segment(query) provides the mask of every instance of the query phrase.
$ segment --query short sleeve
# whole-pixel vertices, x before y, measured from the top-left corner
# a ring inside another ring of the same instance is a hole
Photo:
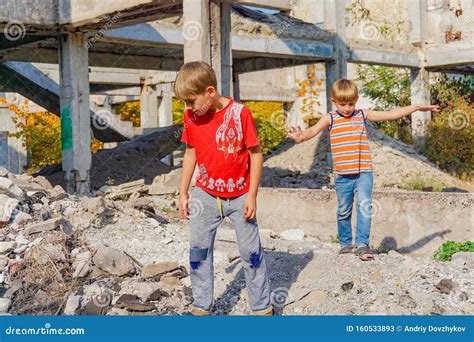
[[[182,135],[181,142],[185,143],[190,146],[194,146],[194,143],[192,139],[191,133],[191,129],[190,125],[191,121],[190,122],[189,116],[187,111],[185,111],[184,116],[183,130]]]
[[[247,148],[256,146],[260,144],[258,137],[256,126],[251,112],[248,108],[244,106],[241,113],[241,117],[244,137],[244,143]]]

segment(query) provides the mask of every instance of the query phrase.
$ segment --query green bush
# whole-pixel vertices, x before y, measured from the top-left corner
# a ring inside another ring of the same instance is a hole
[[[472,98],[474,94],[472,87],[474,77],[463,77],[456,79],[450,79],[446,75],[442,75],[431,87],[432,99],[432,103],[439,104],[442,108],[441,112],[433,114],[433,119],[429,124],[425,143],[422,149],[427,158],[436,164],[441,168],[463,179],[471,179],[473,175],[474,165],[474,152],[473,148],[474,136],[474,107],[472,103]]]
[[[358,80],[363,84],[359,92],[373,101],[375,105],[374,110],[385,111],[397,107],[402,107],[410,104],[410,86],[409,69],[380,66],[357,66],[357,70]],[[409,116],[398,120],[377,122],[378,128],[391,137],[409,144],[413,143],[411,132],[411,121]]]
[[[419,178],[413,178],[411,179],[410,179],[405,183],[401,185],[401,188],[409,191],[421,191],[425,188],[431,187],[433,188],[432,192],[441,192],[444,186],[444,184],[440,184],[439,182],[432,178],[431,179]]]
[[[453,254],[460,252],[474,252],[474,242],[472,241],[457,242],[451,241],[447,241],[441,245],[438,250],[434,255],[434,259],[442,261],[450,261]]]

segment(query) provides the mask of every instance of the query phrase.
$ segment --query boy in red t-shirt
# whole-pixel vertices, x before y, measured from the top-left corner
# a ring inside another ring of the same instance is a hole
[[[183,217],[190,220],[191,236],[190,261],[193,302],[192,315],[209,315],[213,304],[213,253],[216,230],[225,217],[229,217],[235,229],[249,294],[250,307],[256,315],[271,315],[273,311],[270,301],[270,292],[267,270],[256,221],[256,200],[263,164],[263,158],[253,118],[249,109],[230,98],[221,96],[217,90],[216,72],[207,63],[199,61],[187,63],[181,68],[175,82],[174,90],[177,97],[185,101],[184,126],[182,141],[187,144],[184,156],[179,201],[179,209]],[[191,200],[189,200],[188,189],[197,163],[199,173]]]

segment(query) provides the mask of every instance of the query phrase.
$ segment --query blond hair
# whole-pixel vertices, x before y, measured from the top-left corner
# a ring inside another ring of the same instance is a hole
[[[211,86],[217,89],[217,84],[216,75],[213,69],[208,63],[201,61],[195,61],[184,64],[181,68],[174,83],[174,92],[177,97],[182,100],[185,100],[192,96],[204,94],[208,86]]]
[[[347,102],[356,100],[358,96],[358,90],[356,84],[352,81],[344,79],[338,79],[332,86],[331,92],[333,100],[340,102]]]

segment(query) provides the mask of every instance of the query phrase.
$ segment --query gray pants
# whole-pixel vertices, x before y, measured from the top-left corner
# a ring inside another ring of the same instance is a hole
[[[249,295],[250,307],[254,312],[269,309],[271,305],[270,300],[270,289],[263,249],[261,245],[257,224],[255,220],[246,221],[243,216],[243,207],[246,194],[230,199],[224,198],[218,199],[199,188],[195,188],[189,205],[190,215],[191,241],[190,256],[190,273],[194,303],[193,307],[210,312],[213,304],[214,279],[213,256],[214,243],[217,229],[225,217],[229,217],[235,229],[240,254],[242,261]],[[222,205],[219,209],[219,200]]]

